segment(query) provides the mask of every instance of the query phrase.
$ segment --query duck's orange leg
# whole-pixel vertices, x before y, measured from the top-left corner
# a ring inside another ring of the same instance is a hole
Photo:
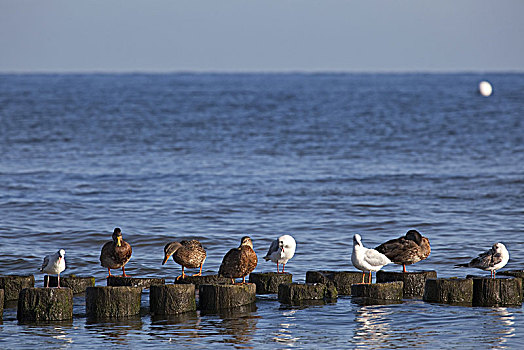
[[[406,269],[405,264],[403,264],[403,272],[406,273],[407,272]]]
[[[121,276],[125,277],[129,277],[130,276],[126,275],[125,270],[125,266],[122,266],[123,275]]]
[[[176,280],[179,280],[180,278],[184,279],[185,277],[184,266],[182,266],[182,274],[177,277]]]
[[[108,268],[108,276],[106,278],[113,276],[111,274],[110,268]]]
[[[202,268],[203,264],[200,265],[200,269],[199,273],[192,275],[193,276],[201,276],[202,274]]]

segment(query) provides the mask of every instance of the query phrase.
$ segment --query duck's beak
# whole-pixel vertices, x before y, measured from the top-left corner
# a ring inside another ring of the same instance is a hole
[[[163,266],[166,262],[167,262],[171,255],[167,254],[166,254],[162,263]]]
[[[117,245],[119,248],[122,244],[122,238],[123,237],[119,236],[117,238]]]

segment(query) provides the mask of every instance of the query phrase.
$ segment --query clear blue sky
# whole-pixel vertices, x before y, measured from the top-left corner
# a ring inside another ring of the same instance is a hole
[[[348,71],[353,72],[434,71],[524,71],[524,0],[519,0],[368,0],[362,1],[316,0],[262,0],[201,0],[178,1],[174,0],[121,1],[55,0],[0,0],[0,72],[162,72],[185,71]]]

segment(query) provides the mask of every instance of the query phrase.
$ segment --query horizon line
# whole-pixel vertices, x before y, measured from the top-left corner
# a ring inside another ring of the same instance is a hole
[[[288,74],[316,75],[329,74],[335,75],[340,74],[353,74],[374,75],[383,74],[387,75],[404,74],[523,74],[524,70],[512,69],[508,70],[497,69],[493,70],[378,70],[374,71],[370,70],[18,70],[4,71],[0,70],[0,75],[57,75],[61,74],[68,75],[160,75],[183,74],[192,75],[207,74],[214,75],[265,74],[269,75]]]

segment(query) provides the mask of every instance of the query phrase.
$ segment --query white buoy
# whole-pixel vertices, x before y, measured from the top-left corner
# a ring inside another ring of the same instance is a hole
[[[491,85],[489,82],[485,81],[481,81],[479,84],[479,92],[482,96],[489,97],[492,93],[493,90]]]

